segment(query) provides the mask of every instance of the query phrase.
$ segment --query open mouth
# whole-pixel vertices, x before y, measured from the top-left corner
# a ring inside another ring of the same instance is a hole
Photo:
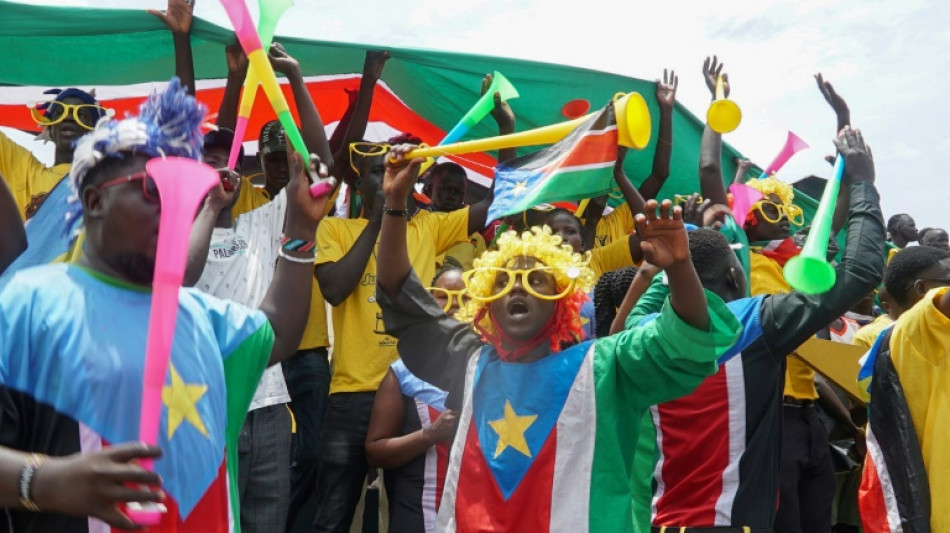
[[[513,299],[509,301],[506,307],[506,311],[510,317],[518,317],[526,315],[530,312],[527,304],[524,300],[519,298],[520,299]]]

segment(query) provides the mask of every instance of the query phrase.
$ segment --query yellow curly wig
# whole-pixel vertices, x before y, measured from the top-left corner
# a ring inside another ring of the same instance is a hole
[[[762,193],[764,197],[774,194],[778,196],[785,205],[792,205],[794,197],[794,190],[792,186],[779,180],[773,176],[762,179],[752,179],[744,184]]]
[[[507,267],[514,258],[525,256],[536,258],[544,265],[558,268],[560,272],[555,277],[558,289],[563,289],[569,285],[571,280],[567,275],[568,270],[576,268],[579,274],[575,281],[575,292],[561,299],[558,333],[551,337],[552,349],[557,350],[561,341],[576,339],[580,333],[580,308],[587,299],[587,294],[595,284],[594,273],[589,267],[589,253],[578,254],[547,226],[530,228],[519,236],[515,231],[509,231],[499,236],[496,242],[497,250],[486,251],[474,261],[474,268],[487,267]],[[489,296],[494,289],[495,279],[491,272],[477,272],[468,281],[467,290],[470,294]],[[491,304],[471,299],[457,314],[455,319],[472,323],[479,312]],[[477,325],[484,331],[495,333],[493,325],[488,314],[484,314]]]

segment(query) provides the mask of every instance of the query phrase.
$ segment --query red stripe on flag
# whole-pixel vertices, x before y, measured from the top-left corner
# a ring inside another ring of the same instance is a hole
[[[452,440],[440,443],[436,445],[436,494],[435,507],[437,512],[439,509],[443,492],[448,464],[448,458],[451,446]],[[429,412],[430,420],[434,421],[440,416],[441,412],[431,406],[427,406]]]
[[[512,531],[525,532],[546,531],[550,529],[551,496],[552,492],[556,449],[556,428],[552,430],[533,463],[510,498],[505,500],[484,457],[480,444],[476,427],[473,423],[469,428],[460,468],[455,511],[458,533],[489,531]]]
[[[891,531],[887,515],[888,511],[884,493],[884,488],[878,475],[877,468],[871,453],[867,453],[865,460],[861,482],[858,492],[858,499],[863,531],[867,533],[890,533]]]
[[[162,515],[162,520],[158,525],[144,529],[145,533],[229,533],[229,502],[228,498],[226,462],[222,461],[217,477],[184,522],[179,520],[179,511],[176,503],[170,496],[163,502],[167,508],[167,512]],[[126,530],[110,529],[116,533]]]
[[[570,151],[564,159],[560,161],[559,168],[564,168],[610,162],[616,160],[618,137],[616,128],[604,132],[585,135]]]
[[[662,443],[663,463],[661,473],[665,491],[657,502],[654,526],[678,526],[686,524],[696,527],[710,527],[715,525],[716,505],[723,490],[722,475],[729,463],[729,434],[728,384],[724,364],[716,374],[708,378],[690,395],[658,406],[660,422],[657,441]],[[703,420],[701,425],[696,425],[696,420]]]

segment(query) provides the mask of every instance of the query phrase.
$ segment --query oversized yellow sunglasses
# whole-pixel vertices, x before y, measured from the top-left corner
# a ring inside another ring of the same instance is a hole
[[[780,204],[766,200],[761,200],[753,204],[752,208],[758,210],[768,223],[778,223],[782,218],[783,213],[787,217],[790,223],[799,226],[804,225],[804,217],[802,209],[794,204],[790,205]]]
[[[94,129],[96,123],[103,116],[114,116],[115,111],[99,105],[87,104],[70,104],[57,101],[48,101],[44,110],[40,109],[35,105],[30,105],[31,116],[38,125],[46,127],[61,123],[68,117],[72,117],[77,124],[88,130]]]
[[[442,305],[443,311],[447,312],[452,308],[453,300],[454,298],[459,308],[464,307],[471,299],[467,292],[467,289],[461,289],[455,290],[436,287],[429,287],[426,289],[437,301],[444,300],[446,302]]]
[[[474,300],[485,303],[494,301],[510,293],[514,287],[516,279],[520,279],[521,285],[530,295],[543,300],[556,300],[566,297],[574,292],[577,279],[580,275],[580,270],[576,267],[572,267],[566,270],[556,267],[546,266],[537,266],[529,269],[512,269],[501,267],[481,267],[465,272],[462,277],[467,287],[471,287],[471,279],[477,275],[487,275],[494,280],[491,294],[484,295],[469,291],[469,296]],[[569,281],[559,292],[557,288],[557,277],[567,277]]]
[[[382,143],[364,142],[360,141],[351,143],[348,148],[349,154],[349,163],[352,170],[358,175],[360,174],[358,166],[354,160],[354,154],[361,157],[374,157],[387,154],[391,150],[391,146],[387,143]]]

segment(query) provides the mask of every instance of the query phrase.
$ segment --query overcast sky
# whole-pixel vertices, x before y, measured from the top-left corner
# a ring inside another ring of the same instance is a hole
[[[733,86],[732,97],[743,109],[743,124],[725,139],[764,167],[784,143],[787,129],[796,132],[814,148],[796,155],[779,176],[791,182],[809,174],[830,175],[822,156],[831,153],[836,118],[819,93],[812,75],[821,71],[850,103],[853,125],[862,129],[874,153],[885,215],[909,211],[920,226],[950,226],[948,171],[939,159],[950,151],[950,100],[945,93],[950,74],[950,4],[923,0],[878,1],[808,0],[651,2],[623,0],[364,0],[356,2],[333,0],[298,0],[276,29],[279,35],[390,46],[408,46],[547,61],[597,69],[645,79],[655,78],[668,66],[680,73],[678,100],[702,117],[709,102],[700,72],[704,56],[715,53],[724,61]],[[164,8],[162,0],[20,0],[26,3],[128,8]],[[229,24],[217,0],[197,0],[196,15],[225,27]]]

